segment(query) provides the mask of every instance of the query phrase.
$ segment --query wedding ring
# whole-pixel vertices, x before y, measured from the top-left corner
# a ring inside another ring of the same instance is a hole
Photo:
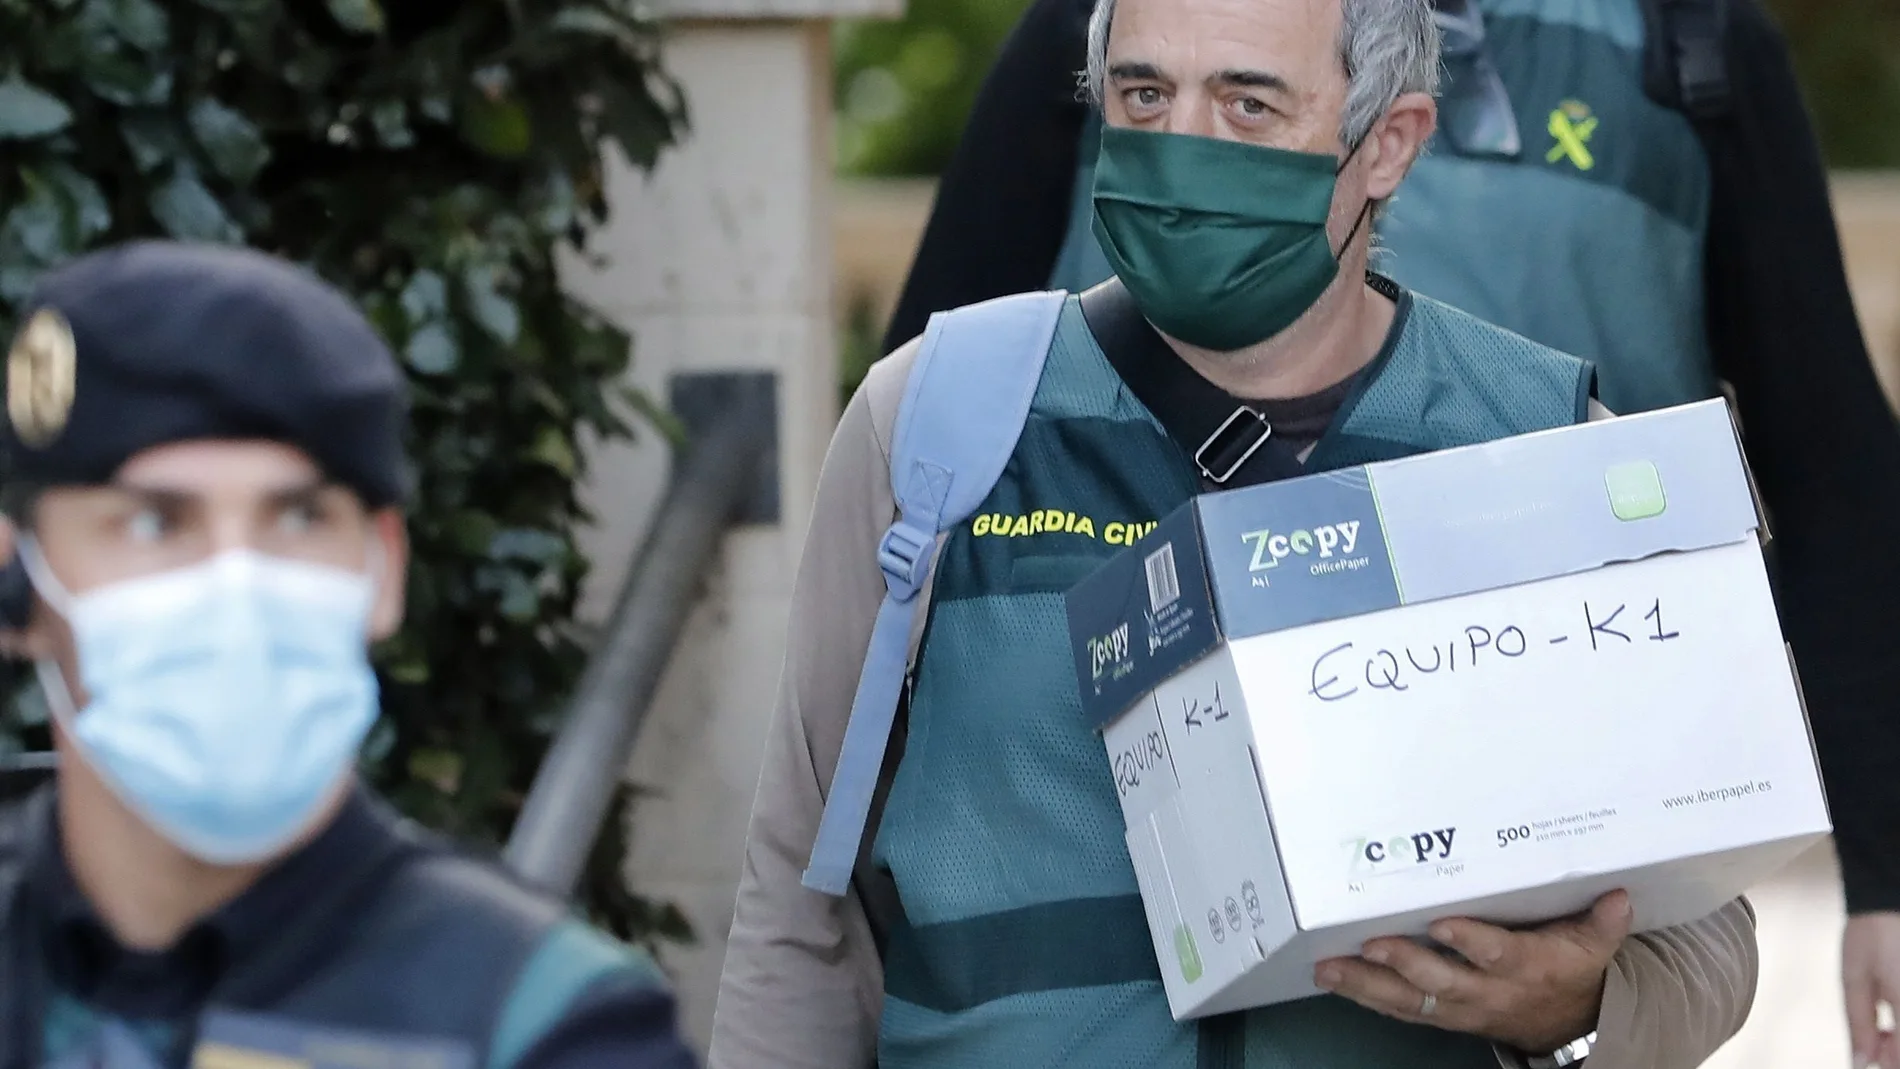
[[[1435,995],[1427,992],[1423,997],[1418,1014],[1422,1017],[1429,1017],[1434,1014],[1438,1001]]]

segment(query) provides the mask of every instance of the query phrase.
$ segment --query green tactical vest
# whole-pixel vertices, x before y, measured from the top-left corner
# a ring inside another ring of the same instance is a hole
[[[1199,1022],[1176,1023],[1170,1017],[1103,744],[1084,722],[1067,641],[1063,594],[1074,583],[1199,491],[1193,464],[1113,371],[1071,298],[1064,308],[1026,424],[1006,470],[984,505],[942,547],[910,710],[908,739],[874,845],[874,859],[890,871],[903,905],[886,952],[886,991],[878,1057],[880,1069],[1368,1069],[1496,1066],[1487,1042],[1393,1022],[1330,996]],[[1591,367],[1427,299],[1402,299],[1391,343],[1308,458],[1308,470],[1327,470],[1581,422],[1587,415]]]

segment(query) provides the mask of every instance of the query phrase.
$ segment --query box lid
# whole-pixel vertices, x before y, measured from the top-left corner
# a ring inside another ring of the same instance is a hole
[[[1728,406],[1720,399],[1198,497],[1072,590],[1067,604],[1085,712],[1098,728],[1165,678],[1227,640],[1560,576],[1672,552],[1688,552],[1751,538],[1762,526]]]
[[[1750,538],[1760,523],[1726,403],[1717,400],[1200,497],[1196,502],[1221,631],[1232,639],[1419,602],[1495,589],[1673,552],[1687,552]]]

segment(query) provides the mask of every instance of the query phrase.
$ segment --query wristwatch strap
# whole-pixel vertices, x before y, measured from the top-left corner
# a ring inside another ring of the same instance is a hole
[[[1566,1069],[1580,1064],[1589,1056],[1596,1041],[1596,1033],[1592,1032],[1559,1048],[1547,1055],[1526,1057],[1525,1063],[1529,1069]]]

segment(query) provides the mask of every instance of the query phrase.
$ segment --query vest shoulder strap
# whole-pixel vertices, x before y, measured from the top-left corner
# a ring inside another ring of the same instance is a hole
[[[1732,97],[1727,42],[1728,0],[1642,0],[1646,26],[1644,78],[1646,92],[1653,99],[1696,120],[1718,119],[1729,113]]]
[[[908,665],[914,621],[925,609],[920,593],[930,576],[940,537],[976,510],[990,493],[1014,451],[1037,387],[1067,294],[1057,291],[1000,298],[931,317],[920,344],[896,418],[891,455],[891,483],[899,517],[882,536],[877,559],[888,589],[875,624],[804,883],[808,888],[836,896],[844,894],[854,872]]]
[[[1489,441],[1586,421],[1596,373],[1590,363],[1549,348],[1417,293],[1407,293],[1399,339],[1375,363],[1341,408],[1334,424],[1306,460],[1306,471],[1327,471]]]

